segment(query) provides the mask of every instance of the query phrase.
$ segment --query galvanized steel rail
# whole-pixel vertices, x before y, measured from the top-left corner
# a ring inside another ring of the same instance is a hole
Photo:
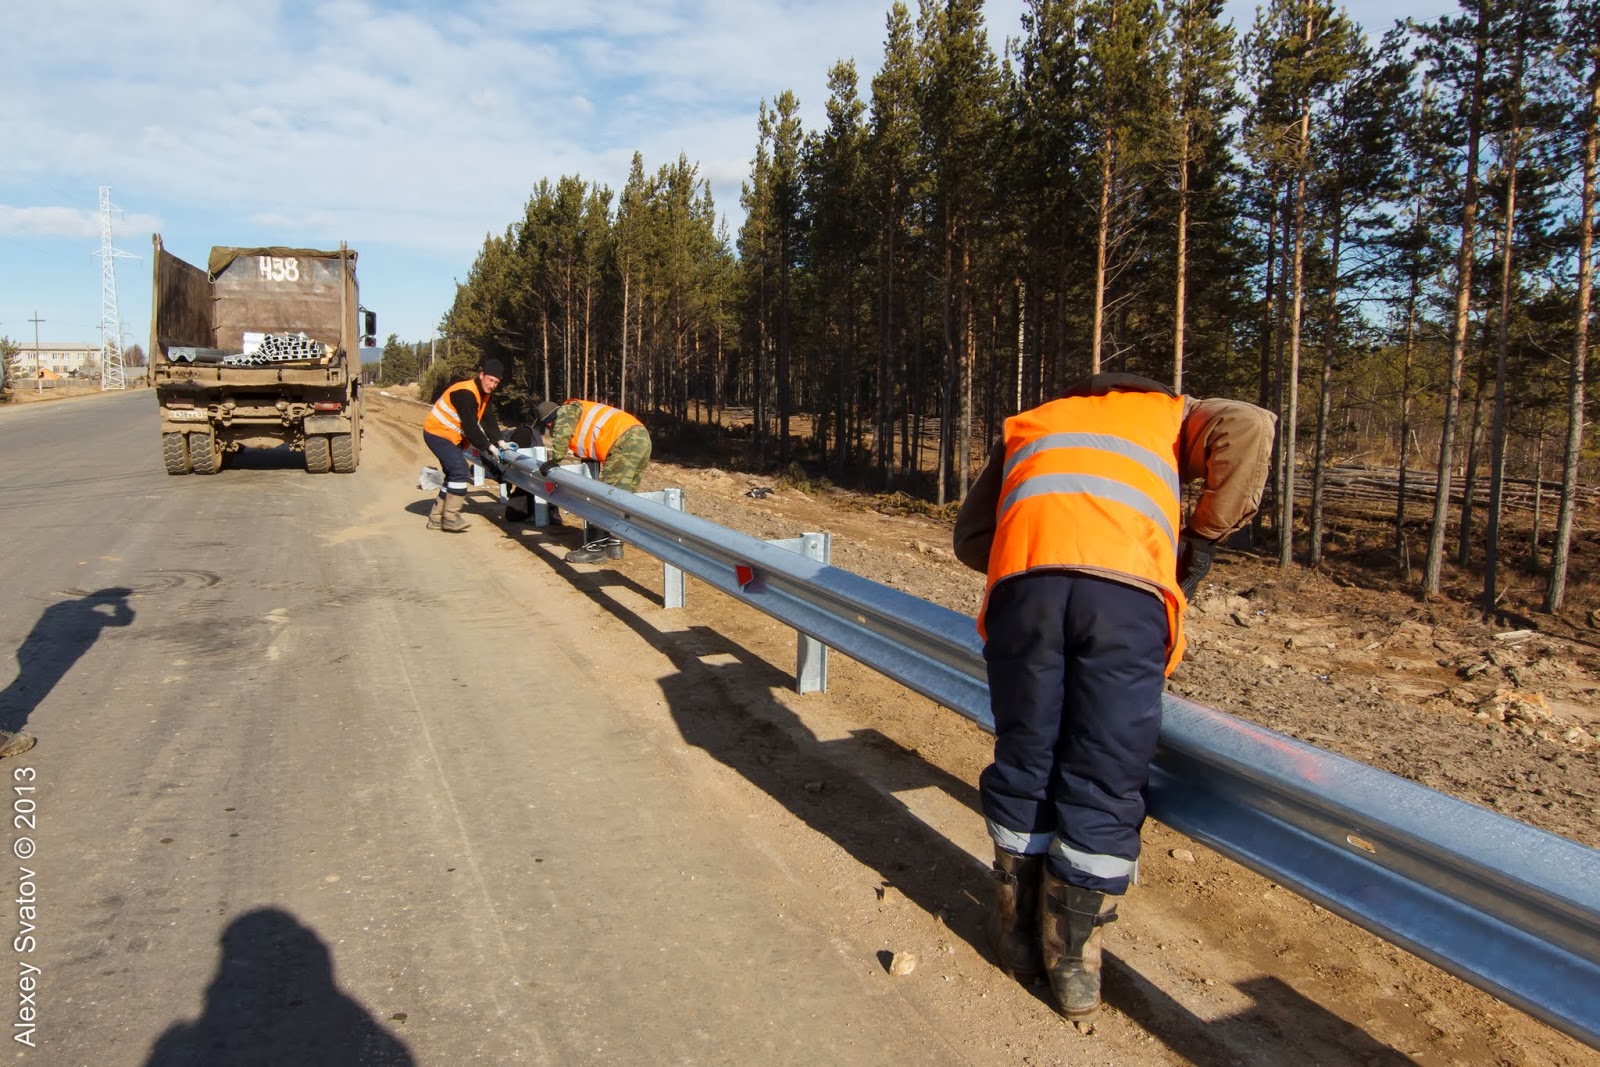
[[[1600,1048],[1600,852],[1207,707],[1168,696],[1150,783],[1150,813],[1155,818],[1593,1047]],[[575,469],[559,468],[546,479],[526,459],[508,467],[505,479],[613,532],[639,548],[992,730],[984,663],[972,618],[889,587],[583,477]]]

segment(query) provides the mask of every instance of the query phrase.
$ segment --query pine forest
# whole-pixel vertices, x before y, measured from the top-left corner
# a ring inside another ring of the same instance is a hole
[[[1469,0],[1436,21],[1362,28],[1325,0],[1269,0],[1237,31],[1218,0],[1030,0],[1019,27],[986,26],[982,0],[918,0],[886,11],[881,62],[865,85],[850,59],[830,69],[823,126],[805,129],[796,95],[777,85],[758,113],[738,232],[730,232],[696,163],[685,155],[652,169],[638,153],[621,191],[573,175],[536,183],[521,216],[487,237],[442,324],[438,358],[422,380],[433,391],[492,356],[510,367],[501,413],[515,420],[542,398],[592,397],[639,413],[662,448],[716,447],[750,471],[792,472],[940,506],[960,501],[1005,419],[1102,370],[1142,374],[1188,394],[1249,399],[1280,417],[1274,472],[1254,542],[1287,566],[1319,564],[1330,542],[1329,501],[1355,501],[1373,517],[1377,551],[1425,595],[1438,593],[1443,565],[1474,558],[1487,614],[1511,565],[1539,574],[1546,612],[1562,608],[1577,525],[1592,511],[1597,452],[1582,431],[1595,406],[1586,389],[1600,108],[1600,5],[1591,0]]]

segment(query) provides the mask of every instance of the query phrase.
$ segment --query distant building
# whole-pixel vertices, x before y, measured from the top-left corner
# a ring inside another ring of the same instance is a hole
[[[17,379],[36,377],[36,371],[48,371],[62,377],[80,376],[99,377],[101,349],[98,344],[67,343],[63,344],[41,344],[36,355],[32,347],[24,344],[12,359],[12,373]]]

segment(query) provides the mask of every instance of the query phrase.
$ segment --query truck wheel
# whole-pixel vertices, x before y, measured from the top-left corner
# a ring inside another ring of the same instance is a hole
[[[305,441],[304,449],[306,469],[309,473],[316,474],[328,473],[331,468],[329,438],[324,435],[308,435]]]
[[[189,451],[185,435],[181,433],[163,433],[162,438],[162,449],[165,468],[169,475],[179,475],[188,474],[190,469]]]
[[[188,442],[190,463],[194,473],[204,475],[216,474],[220,469],[220,455],[215,436],[210,432],[191,434]]]
[[[331,449],[332,469],[338,473],[353,473],[356,469],[358,463],[354,442],[351,434],[336,434],[329,437]]]

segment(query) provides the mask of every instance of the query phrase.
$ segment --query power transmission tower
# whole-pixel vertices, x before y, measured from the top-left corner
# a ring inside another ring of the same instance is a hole
[[[114,264],[116,258],[139,258],[128,253],[114,248],[112,244],[112,214],[115,209],[110,200],[110,187],[99,187],[99,198],[101,233],[101,248],[96,254],[102,259],[101,388],[123,390],[126,386],[123,358],[122,333],[117,299]]]

